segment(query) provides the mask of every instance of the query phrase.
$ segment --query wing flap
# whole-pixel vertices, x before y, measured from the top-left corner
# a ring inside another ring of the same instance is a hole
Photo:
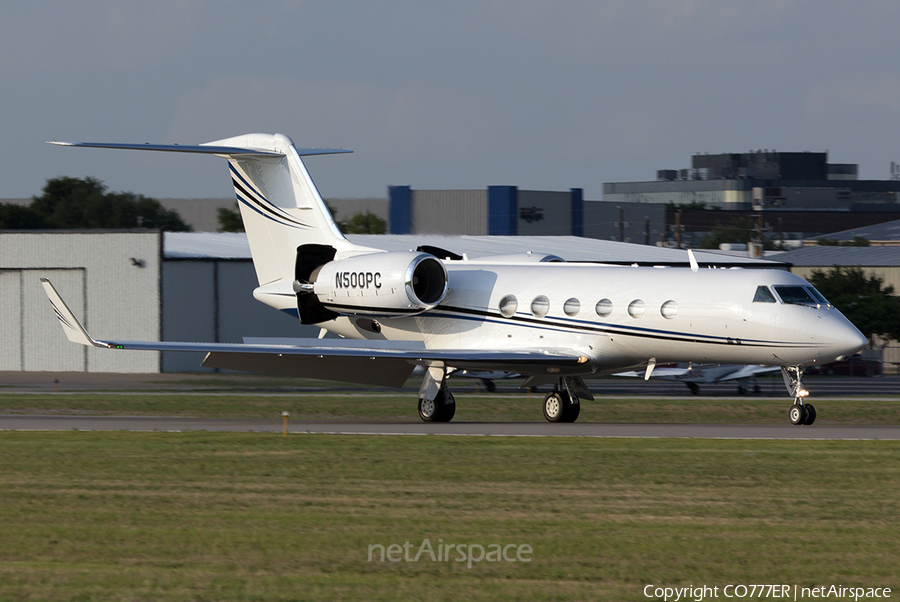
[[[259,373],[272,375],[319,379],[389,387],[402,387],[413,371],[416,365],[405,359],[368,357],[362,356],[301,355],[261,353],[223,352],[209,352],[201,366]]]

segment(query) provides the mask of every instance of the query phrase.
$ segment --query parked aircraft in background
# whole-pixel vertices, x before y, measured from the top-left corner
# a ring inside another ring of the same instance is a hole
[[[340,232],[307,171],[301,156],[349,151],[298,148],[285,135],[249,134],[196,146],[55,142],[71,146],[211,154],[227,159],[259,282],[254,298],[344,338],[340,340],[310,340],[294,345],[139,342],[94,339],[88,334],[47,280],[44,287],[70,341],[113,349],[207,351],[203,366],[400,387],[418,365],[427,369],[419,392],[418,413],[424,421],[450,421],[457,407],[446,380],[454,370],[513,372],[526,376],[525,386],[556,384],[558,389],[543,398],[543,415],[550,422],[571,422],[578,418],[581,400],[594,398],[582,379],[641,367],[649,377],[658,363],[680,362],[778,365],[794,402],[788,413],[793,424],[810,424],[815,416],[801,381],[803,367],[851,355],[866,346],[866,338],[807,281],[785,271],[699,268],[690,251],[691,268],[650,268],[566,263],[538,253],[474,259],[430,247],[396,253],[352,244]]]
[[[738,381],[738,394],[743,395],[747,394],[747,387],[753,382],[753,393],[759,393],[759,387],[754,383],[756,375],[780,370],[779,366],[739,365],[732,364],[720,365],[696,365],[683,363],[664,366],[657,366],[653,371],[650,378],[655,379],[683,382],[693,395],[698,395],[700,389],[699,384],[705,384],[732,381]],[[615,376],[645,378],[645,372],[639,371],[627,371],[615,374]]]

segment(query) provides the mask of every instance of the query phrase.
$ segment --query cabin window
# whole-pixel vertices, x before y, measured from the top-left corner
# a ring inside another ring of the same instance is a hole
[[[607,299],[602,299],[596,304],[595,309],[598,316],[603,317],[607,317],[612,313],[613,307],[611,300]]]
[[[511,295],[506,295],[499,301],[499,309],[501,314],[505,317],[510,317],[514,315],[517,309],[517,300],[515,296]]]
[[[811,306],[818,306],[819,302],[809,293],[805,287],[799,286],[774,286],[774,288],[784,304],[793,304]]]
[[[637,299],[631,302],[628,307],[628,313],[634,318],[640,318],[644,315],[645,309],[645,304],[643,300]]]
[[[678,308],[677,303],[673,300],[669,300],[661,305],[660,312],[663,317],[667,319],[674,319],[677,315]]]
[[[533,299],[531,306],[531,310],[533,314],[538,317],[544,317],[548,313],[549,309],[549,300],[545,295],[541,295]]]
[[[774,296],[767,286],[760,285],[757,289],[753,301],[755,303],[775,303],[776,301]]]
[[[564,304],[563,310],[566,315],[573,317],[579,313],[580,309],[580,300],[573,298],[569,298]]]

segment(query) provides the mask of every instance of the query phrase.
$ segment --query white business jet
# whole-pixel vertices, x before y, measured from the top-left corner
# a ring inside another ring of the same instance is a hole
[[[543,400],[543,416],[550,422],[572,422],[578,418],[581,400],[594,399],[583,378],[641,368],[649,378],[658,363],[680,362],[779,365],[794,401],[788,416],[793,424],[811,424],[816,416],[800,378],[805,366],[847,357],[866,346],[866,338],[806,280],[783,270],[700,269],[690,251],[691,268],[650,268],[568,263],[534,253],[473,260],[431,247],[392,253],[351,243],[340,232],[307,171],[301,156],[349,152],[331,149],[298,149],[285,135],[249,134],[194,146],[53,142],[69,146],[211,154],[227,159],[259,283],[253,294],[258,300],[344,338],[336,340],[312,339],[287,345],[150,342],[99,340],[90,336],[46,279],[43,285],[70,341],[109,349],[206,351],[202,366],[400,387],[417,365],[426,368],[417,406],[422,421],[451,421],[456,407],[446,379],[455,370],[515,372],[527,377],[523,386],[557,385]]]

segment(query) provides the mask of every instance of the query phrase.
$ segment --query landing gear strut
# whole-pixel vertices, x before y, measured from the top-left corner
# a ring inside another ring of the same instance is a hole
[[[794,403],[789,410],[789,418],[792,424],[797,425],[809,425],[813,424],[816,418],[816,410],[812,404],[804,403],[805,398],[809,395],[808,390],[802,385],[802,378],[803,366],[782,366],[782,372],[786,388],[794,397]]]
[[[446,372],[442,365],[428,367],[419,393],[418,406],[419,417],[426,422],[450,422],[454,416],[456,408],[455,400],[447,385]]]

